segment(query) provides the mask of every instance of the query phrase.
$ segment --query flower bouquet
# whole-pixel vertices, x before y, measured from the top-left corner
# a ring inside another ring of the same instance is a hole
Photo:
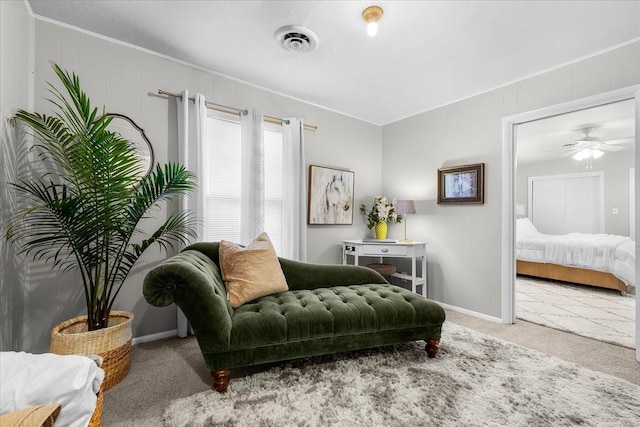
[[[394,198],[390,203],[386,197],[376,196],[371,209],[367,209],[366,204],[361,204],[360,209],[361,213],[367,218],[367,225],[369,229],[375,228],[377,239],[386,239],[387,224],[390,222],[395,222],[400,223],[402,219],[396,212],[396,201]]]

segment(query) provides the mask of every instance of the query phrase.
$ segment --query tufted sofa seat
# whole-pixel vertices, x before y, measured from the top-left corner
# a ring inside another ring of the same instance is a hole
[[[148,302],[157,306],[165,306],[175,302],[183,311],[190,322],[208,368],[214,378],[213,387],[220,392],[226,390],[230,369],[238,367],[344,351],[375,347],[414,340],[426,340],[429,357],[435,357],[445,315],[444,310],[436,303],[403,288],[389,284],[380,274],[366,267],[354,266],[308,264],[280,258],[280,263],[289,287],[288,291],[259,298],[234,309],[227,300],[225,286],[219,269],[218,242],[195,244],[153,268],[144,279],[143,292]]]

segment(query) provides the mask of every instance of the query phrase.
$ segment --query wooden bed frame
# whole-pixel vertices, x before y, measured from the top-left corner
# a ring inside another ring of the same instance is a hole
[[[610,273],[565,266],[547,263],[540,263],[516,260],[516,272],[519,274],[562,281],[604,288],[617,290],[624,294],[628,291],[628,286],[623,282]]]

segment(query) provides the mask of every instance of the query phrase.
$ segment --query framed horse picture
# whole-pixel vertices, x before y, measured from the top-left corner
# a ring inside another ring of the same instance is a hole
[[[348,225],[353,224],[354,172],[345,170],[315,165],[309,165],[308,218],[308,224],[331,225],[339,224]]]

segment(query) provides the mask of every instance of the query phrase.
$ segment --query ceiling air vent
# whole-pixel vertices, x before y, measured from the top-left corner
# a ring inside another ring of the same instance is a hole
[[[277,30],[274,35],[277,42],[283,49],[290,51],[302,53],[303,52],[308,52],[312,50],[318,45],[319,41],[317,35],[310,29],[300,26],[284,26]]]

